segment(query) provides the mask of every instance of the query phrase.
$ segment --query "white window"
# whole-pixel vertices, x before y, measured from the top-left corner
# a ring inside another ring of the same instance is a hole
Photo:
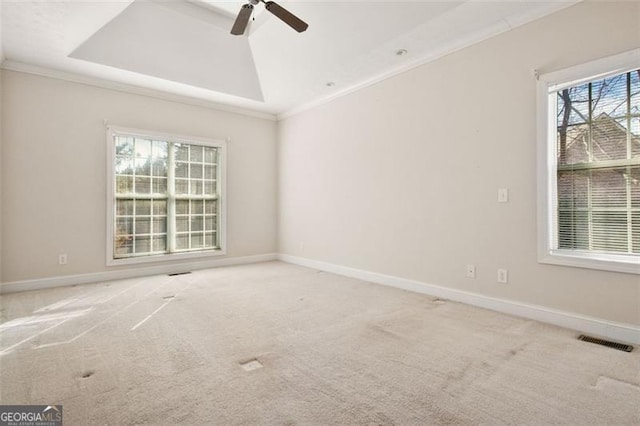
[[[538,90],[539,138],[539,258],[541,262],[640,274],[640,49],[576,67],[539,76]]]
[[[225,202],[224,193],[226,142],[197,138],[169,135],[139,130],[109,127],[107,132],[108,172],[108,189],[107,264],[111,265],[220,254],[225,254]]]

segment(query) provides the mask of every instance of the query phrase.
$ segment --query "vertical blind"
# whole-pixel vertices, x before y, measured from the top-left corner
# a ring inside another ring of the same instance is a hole
[[[640,254],[640,69],[558,90],[550,95],[557,98],[557,201],[556,220],[557,237],[556,248],[562,249],[609,253]]]

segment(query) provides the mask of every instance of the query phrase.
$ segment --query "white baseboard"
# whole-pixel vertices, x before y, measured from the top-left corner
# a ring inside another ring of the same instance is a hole
[[[240,257],[220,258],[183,263],[121,269],[110,271],[3,283],[0,287],[0,294],[115,280],[227,266],[256,263],[277,260],[401,289],[443,298],[508,314],[543,322],[622,342],[640,344],[640,327],[628,324],[623,324],[535,305],[491,297],[464,291],[383,274],[343,266],[315,260],[283,254],[270,253],[259,255]]]
[[[275,253],[240,257],[217,258],[208,260],[202,260],[175,264],[166,264],[153,266],[141,267],[134,265],[128,268],[87,274],[62,276],[49,278],[9,282],[0,284],[0,294],[42,289],[115,280],[180,272],[226,266],[255,263],[277,260],[279,255]]]
[[[362,270],[310,259],[283,254],[279,254],[278,259],[285,262],[320,270],[379,284],[447,299],[512,315],[530,319],[563,327],[621,342],[640,344],[640,327],[628,324],[618,323],[535,305],[491,297],[469,292],[378,273]]]

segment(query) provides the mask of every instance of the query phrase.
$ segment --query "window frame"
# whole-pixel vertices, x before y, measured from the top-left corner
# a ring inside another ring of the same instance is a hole
[[[171,261],[197,258],[222,256],[227,254],[227,229],[226,219],[227,215],[226,188],[227,183],[226,172],[228,138],[224,140],[181,135],[112,125],[108,125],[106,129],[107,188],[106,201],[107,205],[106,230],[106,265],[111,266]],[[219,192],[218,202],[219,228],[216,232],[218,233],[219,249],[209,249],[187,252],[166,253],[120,258],[114,258],[114,244],[116,196],[114,192],[115,188],[115,147],[114,138],[116,136],[126,136],[141,137],[165,141],[169,143],[184,143],[219,148],[219,161],[217,171],[218,188]]]
[[[632,254],[606,254],[587,251],[560,249],[556,248],[557,232],[556,212],[557,208],[557,157],[556,134],[557,130],[556,109],[556,93],[562,89],[579,85],[583,83],[624,73],[640,68],[640,48],[557,71],[537,75],[537,158],[538,192],[537,209],[538,235],[538,262],[542,263],[635,274],[640,274],[640,257]]]

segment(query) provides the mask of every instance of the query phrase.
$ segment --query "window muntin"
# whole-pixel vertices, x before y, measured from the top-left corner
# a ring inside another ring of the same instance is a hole
[[[223,254],[223,226],[220,208],[222,190],[221,173],[224,151],[224,143],[215,141],[188,141],[170,137],[150,136],[143,132],[139,134],[114,130],[110,135],[113,165],[113,211],[110,236],[112,240],[111,260],[120,261],[148,258],[152,256],[203,253]]]
[[[640,187],[640,130],[638,126],[640,118],[640,69],[627,72],[561,89],[549,95],[556,97],[556,136],[557,163],[555,212],[556,216],[556,249],[583,251],[609,254],[620,253],[636,255],[640,253],[640,206],[638,202]]]

